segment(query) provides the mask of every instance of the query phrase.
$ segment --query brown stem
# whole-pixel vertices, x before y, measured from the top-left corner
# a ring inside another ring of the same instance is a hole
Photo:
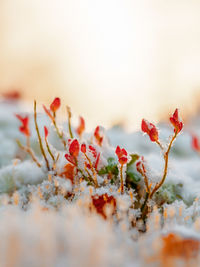
[[[40,149],[42,154],[45,160],[46,164],[48,170],[50,170],[49,163],[47,158],[43,147],[41,138],[37,122],[37,117],[36,104],[36,100],[34,100],[34,118],[35,128],[37,133]]]
[[[67,106],[66,109],[67,109],[68,119],[68,128],[70,136],[70,138],[74,139],[73,138],[73,136],[71,128],[71,111],[69,106]]]
[[[38,167],[41,167],[41,165],[34,154],[34,153],[31,148],[27,146],[23,146],[18,139],[16,141],[19,147],[26,152],[29,153],[29,154],[34,162],[36,163]]]
[[[45,140],[47,150],[53,161],[54,162],[55,162],[55,158],[50,148],[46,137]]]
[[[120,188],[121,194],[124,194],[124,187],[123,174],[123,164],[121,164],[120,167],[120,184],[121,182]]]
[[[90,159],[85,152],[84,154],[91,168],[93,174],[93,178],[95,186],[95,187],[99,187],[96,175],[96,172],[93,167],[92,163]]]
[[[150,194],[149,198],[151,199],[156,191],[162,186],[166,178],[168,169],[169,153],[171,149],[173,143],[176,138],[177,134],[177,130],[172,137],[171,141],[170,142],[167,150],[164,155],[165,164],[164,169],[163,175],[162,178],[160,182],[156,184],[154,188]]]
[[[159,140],[156,141],[156,142],[159,146],[162,151],[163,149],[163,147]]]

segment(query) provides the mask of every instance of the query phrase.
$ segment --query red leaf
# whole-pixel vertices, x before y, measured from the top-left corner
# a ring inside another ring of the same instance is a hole
[[[68,163],[68,165],[67,163],[64,167],[64,171],[59,175],[66,177],[65,178],[70,180],[72,183],[73,185],[74,183],[74,170],[75,166]]]

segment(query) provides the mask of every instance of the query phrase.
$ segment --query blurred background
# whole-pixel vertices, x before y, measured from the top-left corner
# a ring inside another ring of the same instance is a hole
[[[200,92],[200,0],[100,0],[0,0],[0,93],[19,89],[25,100],[32,102],[35,97],[40,103],[50,103],[55,96],[61,97],[63,103],[70,105],[75,115],[83,115],[87,122],[88,127],[94,127],[98,124],[107,127],[117,123],[123,123],[129,130],[139,127],[141,119],[144,117],[155,122],[167,116],[175,107],[179,107],[184,117],[195,113],[199,104]]]

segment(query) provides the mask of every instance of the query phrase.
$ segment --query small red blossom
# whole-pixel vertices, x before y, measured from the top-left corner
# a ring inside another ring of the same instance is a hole
[[[28,116],[24,117],[20,116],[21,115],[16,114],[16,116],[20,121],[22,124],[19,128],[19,131],[24,134],[24,135],[28,137],[30,136],[29,123],[29,118]]]
[[[94,132],[94,136],[96,141],[99,146],[101,146],[103,141],[103,136],[101,136],[100,132],[100,128],[101,127],[97,126]]]
[[[97,213],[101,215],[104,219],[107,219],[106,209],[105,209],[108,204],[111,208],[111,214],[113,215],[115,213],[116,209],[116,199],[112,196],[108,196],[108,195],[106,192],[105,194],[99,195],[93,195],[92,198],[92,207],[94,207]]]
[[[183,127],[183,123],[179,117],[178,110],[177,108],[171,117],[170,116],[170,121],[171,123],[174,127],[174,132],[179,133],[181,131]]]
[[[44,131],[45,139],[47,139],[49,132],[48,133],[48,129],[45,125],[44,127]]]
[[[74,156],[76,158],[78,156],[80,147],[79,144],[78,140],[76,139],[75,139],[70,143],[69,150],[70,155]]]
[[[158,131],[155,125],[151,123],[150,124],[147,120],[143,119],[141,125],[141,130],[145,133],[147,133],[151,141],[154,142],[158,141]]]
[[[85,154],[86,152],[86,144],[82,144],[81,147],[81,152]]]
[[[121,149],[118,145],[115,151],[116,155],[118,156],[118,160],[121,165],[122,165],[126,164],[128,160],[127,155],[127,151],[123,148]]]
[[[65,154],[65,158],[74,165],[76,166],[77,164],[77,159],[79,152],[80,148],[79,143],[77,139],[74,139],[71,143],[70,141],[69,148],[69,154]]]
[[[100,153],[96,153],[98,152],[96,150],[93,146],[89,145],[89,150],[92,154],[95,160],[96,161],[92,164],[93,166],[96,170],[98,169],[98,165],[100,160]],[[87,150],[86,148],[86,144],[82,144],[81,147],[81,152],[85,154],[86,154]],[[86,163],[85,162],[85,166],[90,169],[91,169],[91,168],[90,164]]]
[[[196,135],[192,135],[192,148],[196,151],[200,151],[200,143],[198,137]]]
[[[136,166],[137,171],[142,175],[144,175],[146,173],[146,169],[144,165],[144,159],[145,158],[141,157],[141,160],[137,161]]]
[[[81,137],[85,129],[85,123],[84,118],[80,116],[79,119],[79,125],[76,130],[77,134]]]
[[[60,98],[56,97],[53,101],[50,106],[50,110],[53,112],[55,112],[60,108],[61,102]]]

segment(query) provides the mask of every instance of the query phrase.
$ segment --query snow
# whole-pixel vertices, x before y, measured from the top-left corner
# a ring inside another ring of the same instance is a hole
[[[41,113],[38,117],[39,128],[42,136],[44,124],[48,127],[50,133],[48,137],[49,145],[54,155],[60,155],[55,168],[48,172],[46,167],[39,168],[28,155],[22,153],[16,143],[17,138],[25,145],[25,137],[18,131],[19,123],[14,114],[26,114],[26,111],[20,103],[11,105],[1,101],[0,106],[0,234],[1,238],[0,247],[0,266],[59,266],[128,266],[162,266],[159,254],[162,246],[162,237],[170,233],[178,234],[184,239],[192,239],[200,241],[200,156],[192,150],[191,145],[190,128],[198,134],[200,129],[199,117],[190,121],[175,142],[169,157],[169,171],[165,182],[159,193],[168,198],[170,203],[164,203],[161,209],[156,201],[163,196],[158,194],[151,202],[153,210],[148,219],[146,229],[141,217],[141,211],[138,207],[136,189],[125,190],[125,195],[120,195],[119,188],[120,182],[104,184],[105,175],[96,175],[100,188],[95,188],[83,180],[78,184],[72,184],[70,180],[59,176],[67,162],[64,155],[69,152],[60,141],[47,117]],[[99,169],[106,166],[109,157],[114,158],[117,163],[115,152],[116,146],[124,147],[128,152],[144,156],[149,180],[154,184],[160,180],[164,166],[163,155],[156,144],[151,142],[147,135],[143,136],[142,132],[126,133],[122,128],[114,128],[104,132],[109,137],[104,139],[102,147],[94,146],[101,154]],[[112,209],[107,205],[104,212],[109,215],[107,221],[92,207],[91,195],[104,195],[113,196],[116,200],[116,213],[112,217]],[[31,146],[40,163],[45,167],[45,163],[41,155],[33,122],[33,114],[29,114],[31,134]],[[173,129],[166,123],[158,124],[160,139],[167,144],[170,137],[173,133]],[[83,155],[78,155],[78,166],[86,174]],[[82,142],[89,144],[93,133],[84,133]],[[86,153],[93,163],[94,159],[91,152]],[[52,166],[53,162],[48,154],[47,158]],[[153,255],[157,255],[155,260],[149,261]],[[67,128],[65,124],[63,128],[67,134]],[[142,179],[139,184],[145,184]],[[144,203],[144,197],[139,201]],[[66,140],[70,136],[66,135]],[[172,192],[172,188],[177,190]],[[90,175],[93,171],[89,170]],[[177,194],[175,198],[173,194]]]

